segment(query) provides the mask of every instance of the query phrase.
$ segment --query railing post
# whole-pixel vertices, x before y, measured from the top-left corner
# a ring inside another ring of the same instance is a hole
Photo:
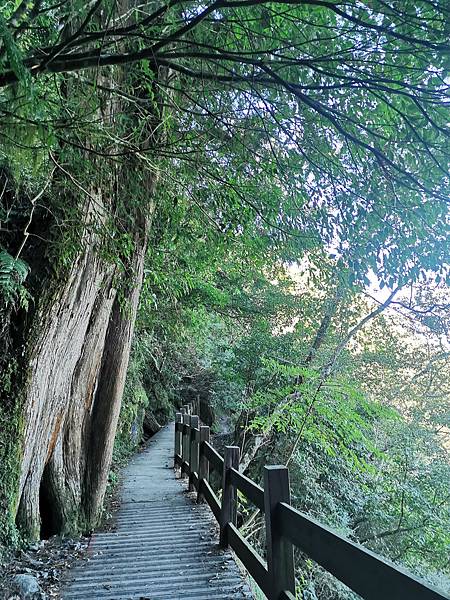
[[[177,458],[176,460],[177,455],[181,455],[181,439],[182,435],[180,431],[177,430],[177,424],[182,422],[182,413],[177,412],[175,416],[175,429],[174,452],[174,469],[178,471]]]
[[[189,406],[190,405],[187,404],[183,405],[184,411],[185,409],[185,414],[189,414]]]
[[[186,413],[184,411],[184,407],[183,409],[182,418],[181,439],[181,458],[180,473],[180,477],[183,477],[183,463],[185,459],[185,434],[184,429]]]
[[[199,417],[196,415],[192,415],[191,418],[190,443],[190,464],[189,487],[189,491],[194,491],[193,477],[193,473],[196,472],[198,473],[198,444],[195,439],[195,435],[199,428]]]
[[[182,463],[186,462],[189,462],[189,447],[188,443],[190,431],[189,427],[190,423],[190,414],[183,414],[183,422],[182,445]],[[188,473],[187,473],[186,469],[182,464],[181,471],[181,477],[186,477]]]
[[[210,430],[209,426],[200,426],[199,458],[199,471],[198,469],[199,483],[197,501],[199,503],[204,502],[204,496],[202,492],[202,481],[209,481],[209,462],[206,457],[202,449],[202,442],[206,442],[209,443],[210,439]]]
[[[226,446],[225,451],[222,481],[222,498],[220,518],[220,539],[219,543],[222,548],[228,547],[228,523],[237,524],[237,491],[231,482],[231,468],[239,469],[239,447],[235,446]]]
[[[290,503],[290,496],[289,473],[287,467],[281,466],[264,466],[264,491],[267,561],[269,576],[270,593],[269,600],[278,600],[282,591],[288,591],[295,595],[295,578],[293,548],[292,544],[280,534],[280,530],[277,520],[277,507],[280,502]]]

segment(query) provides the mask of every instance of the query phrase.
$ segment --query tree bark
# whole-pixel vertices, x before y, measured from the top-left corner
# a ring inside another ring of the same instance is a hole
[[[86,453],[87,461],[83,484],[83,506],[87,524],[94,525],[101,511],[112,455],[129,357],[134,325],[143,276],[144,260],[147,241],[148,223],[144,225],[143,238],[138,241],[139,246],[136,250],[133,262],[134,282],[128,286],[127,295],[128,309],[125,313],[121,307],[121,299],[117,295],[112,309],[105,340],[103,356],[90,416],[88,445]]]
[[[40,332],[28,352],[32,356],[26,385],[22,392],[24,400],[24,422],[23,453],[21,463],[17,523],[28,537],[37,538],[42,534],[65,533],[79,529],[91,529],[98,522],[106,487],[130,350],[131,340],[143,275],[143,269],[152,205],[145,216],[137,216],[135,220],[135,252],[119,292],[115,287],[114,268],[104,262],[91,250],[86,251],[74,264],[65,283],[51,303],[50,309],[42,308],[35,316],[33,329]]]
[[[38,537],[40,532],[39,498],[41,482],[45,468],[53,456],[61,452],[61,437],[66,428],[68,415],[73,413],[72,382],[83,358],[96,361],[94,356],[85,357],[85,342],[98,296],[104,293],[105,285],[111,282],[111,274],[91,252],[86,252],[73,266],[65,284],[48,311],[46,304],[35,316],[33,329],[40,332],[29,351],[31,358],[26,386],[22,393],[24,400],[24,424],[23,453],[20,471],[18,523],[29,537]],[[61,460],[50,467],[49,481],[55,481],[63,466]],[[53,485],[55,496],[60,496],[56,489],[66,484]],[[56,512],[64,512],[62,508],[55,505]],[[108,311],[108,302],[103,309]]]

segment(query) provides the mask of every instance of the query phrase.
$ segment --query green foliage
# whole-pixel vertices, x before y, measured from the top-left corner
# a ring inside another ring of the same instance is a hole
[[[20,259],[16,259],[9,254],[6,250],[0,250],[0,294],[6,307],[13,306],[22,308],[26,310],[28,306],[31,297],[24,284],[29,271],[28,265]]]
[[[135,336],[130,362],[127,373],[124,395],[122,403],[117,433],[115,441],[114,452],[114,460],[119,463],[130,456],[136,449],[142,438],[142,425],[145,412],[149,407],[149,399],[143,386],[143,382],[147,369],[149,369],[149,357],[151,352],[151,348],[144,339],[140,339]]]
[[[430,337],[423,348],[419,338],[405,336],[388,315],[379,317],[364,328],[341,355],[335,357],[335,348],[347,331],[371,309],[363,298],[354,291],[337,294],[333,278],[323,273],[306,285],[287,284],[279,267],[276,282],[242,261],[240,244],[228,256],[226,270],[208,271],[206,263],[199,263],[211,290],[220,289],[220,295],[205,292],[201,282],[165,303],[168,296],[153,284],[152,318],[144,304],[141,319],[170,341],[175,334],[191,358],[193,347],[203,367],[211,373],[209,396],[221,424],[229,433],[234,428],[235,442],[243,448],[243,459],[252,454],[253,442],[263,442],[249,464],[248,473],[259,481],[263,463],[289,463],[293,498],[297,507],[373,550],[400,563],[444,589],[448,584],[448,568],[445,557],[448,540],[448,501],[441,483],[450,477],[449,460],[434,429],[445,422],[447,395],[443,392],[444,407],[419,404],[430,393],[430,402],[449,375],[445,353],[439,361],[427,363],[425,353],[430,350]],[[356,596],[306,558],[298,556],[298,577],[304,597],[352,599]],[[332,319],[321,344],[308,362],[311,347],[328,312]],[[178,277],[198,259],[192,245],[178,264],[183,269],[171,271]],[[436,385],[424,393],[432,367]],[[242,514],[251,517],[251,507],[241,501]],[[425,373],[415,379],[412,364],[420,372],[425,364]],[[186,363],[188,372],[198,369],[196,363]],[[262,540],[252,532],[251,542],[258,545]],[[399,374],[405,386],[399,390]],[[239,263],[239,275],[232,270]]]
[[[8,61],[11,68],[17,77],[18,81],[25,85],[27,88],[30,84],[30,74],[23,64],[23,57],[22,53],[15,42],[2,13],[0,13],[0,39],[3,43]]]
[[[114,454],[114,459],[120,462],[130,456],[136,449],[141,440],[142,432],[142,426],[145,410],[148,408],[149,400],[143,386],[135,385],[130,392],[125,393],[122,405],[118,429],[115,441]]]
[[[129,35],[125,48],[118,45],[111,23],[121,20],[121,5],[109,4],[101,16],[81,2],[39,10],[35,3],[22,3],[17,16],[14,1],[2,6],[5,51],[2,68],[4,82],[23,77],[23,59],[29,58],[34,70],[33,97],[11,104],[14,94],[4,84],[0,104],[8,119],[1,144],[14,149],[11,160],[23,174],[35,161],[43,171],[47,162],[41,151],[50,147],[73,176],[67,182],[102,186],[120,162],[140,185],[143,172],[159,173],[163,196],[173,195],[173,217],[191,223],[198,220],[204,228],[196,239],[221,241],[252,232],[246,241],[249,254],[276,246],[279,257],[295,260],[319,247],[342,271],[346,270],[350,284],[367,282],[368,268],[376,271],[383,285],[392,286],[403,279],[424,280],[429,269],[440,282],[446,280],[448,259],[447,178],[448,151],[447,8],[445,0],[414,3],[404,0],[400,4],[381,2],[343,6],[310,2],[269,6],[254,2],[216,6],[214,13],[197,1],[187,2],[181,14],[176,6],[167,6],[156,19],[142,20],[141,10],[130,10],[126,16]],[[60,23],[82,23],[89,35],[78,35],[60,48]],[[114,208],[106,224],[100,217],[95,225],[120,231],[128,213]],[[102,71],[102,84],[86,68],[99,69],[104,58],[122,63],[124,50],[133,67],[113,66]],[[190,272],[172,293],[183,294],[195,285],[196,275]],[[112,240],[121,238],[115,253],[113,243],[106,252],[111,258],[128,249],[126,237],[113,235]],[[136,198],[139,184],[132,191],[129,180],[124,186],[128,198]],[[83,165],[72,170],[76,150]],[[104,45],[116,49],[100,59]],[[27,161],[15,160],[18,154],[29,157]],[[179,30],[181,18],[188,29]],[[157,48],[148,44],[158,38]]]
[[[0,389],[4,391],[5,395],[0,405],[0,463],[2,467],[0,473],[0,558],[7,547],[15,546],[21,541],[14,521],[14,516],[18,500],[17,493],[20,474],[21,446],[21,439],[23,428],[23,417],[21,404],[16,395],[16,389],[18,376],[16,363],[11,362],[0,372]]]

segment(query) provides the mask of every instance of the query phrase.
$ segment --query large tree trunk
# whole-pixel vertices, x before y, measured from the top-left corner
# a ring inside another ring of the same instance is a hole
[[[135,253],[132,270],[135,274],[133,283],[128,286],[127,295],[128,306],[126,313],[121,307],[121,303],[117,295],[112,309],[105,340],[103,356],[93,403],[90,413],[89,434],[89,443],[85,455],[87,459],[84,480],[84,491],[83,506],[87,524],[94,524],[101,510],[111,460],[129,357],[133,330],[142,282],[147,235],[147,225],[144,225],[144,238]]]
[[[111,275],[96,257],[87,251],[72,267],[67,282],[50,307],[44,306],[35,316],[33,330],[40,332],[28,352],[32,356],[26,386],[22,393],[24,404],[24,435],[19,494],[19,522],[26,534],[37,538],[40,532],[39,498],[41,482],[45,468],[55,451],[61,452],[60,435],[64,432],[67,417],[72,411],[72,380],[83,356],[85,342],[98,296],[104,293],[105,286],[111,279]],[[57,477],[54,469],[45,480],[50,481]],[[106,303],[104,310],[109,312],[112,308]],[[62,510],[56,505],[56,514]],[[94,362],[96,357],[89,356]]]
[[[146,215],[135,218],[134,254],[119,292],[114,286],[117,282],[117,273],[92,250],[88,250],[80,256],[71,269],[65,284],[50,301],[42,304],[42,309],[35,314],[32,330],[39,332],[26,353],[31,357],[26,383],[22,391],[24,420],[23,451],[21,463],[17,522],[23,532],[30,537],[92,528],[98,520],[106,487],[129,356],[133,328],[142,281],[144,261],[152,206],[148,206]]]

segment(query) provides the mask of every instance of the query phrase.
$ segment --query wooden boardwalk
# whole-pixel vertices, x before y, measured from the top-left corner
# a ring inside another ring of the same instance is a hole
[[[117,516],[117,530],[112,532],[94,534],[89,547],[89,560],[71,571],[69,580],[62,594],[63,600],[233,600],[253,598],[247,585],[230,552],[218,549],[217,526],[208,507],[195,504],[186,492],[186,481],[175,479],[173,468],[173,451],[174,427],[170,424],[153,437],[145,451],[135,457],[125,470],[122,491],[122,504]]]

